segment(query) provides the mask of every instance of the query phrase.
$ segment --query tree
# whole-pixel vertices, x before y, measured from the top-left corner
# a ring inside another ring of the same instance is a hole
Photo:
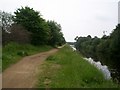
[[[51,45],[55,45],[53,46],[57,45],[61,45],[65,43],[65,38],[64,40],[63,33],[61,31],[61,25],[56,23],[57,22],[51,21],[47,21],[48,24],[50,29],[50,37],[49,44]]]
[[[111,39],[110,48],[112,55],[111,53],[111,57],[113,60],[117,65],[116,64],[117,68],[119,66],[120,68],[120,24],[117,24],[119,25],[115,28],[117,29],[113,29],[115,30],[111,33],[110,38]]]
[[[117,79],[120,81],[120,25],[119,23],[118,25],[109,36],[108,36],[104,34],[102,38],[96,38],[98,37],[90,38],[92,37],[88,35],[87,37],[77,37],[76,43],[75,46],[77,50],[81,52],[84,56],[88,57],[92,57],[95,61],[96,59],[98,60],[105,64],[111,68],[116,70],[118,71],[116,72],[113,73],[111,72],[113,76],[114,74],[118,75]],[[119,72],[118,74],[117,72],[118,72]]]
[[[33,10],[33,8],[28,7],[22,8],[24,7],[17,9],[15,13],[14,11],[15,15],[14,21],[18,24],[19,24],[23,25],[26,29],[32,33],[32,39],[31,43],[35,45],[37,45],[46,44],[49,38],[49,28],[45,20],[42,18],[41,17],[40,13],[37,11]]]
[[[76,41],[77,41],[79,37],[77,36],[73,39]]]
[[[0,23],[1,21],[0,25],[2,29],[3,33],[4,32],[10,33],[10,28],[13,23],[13,15],[12,15],[9,13],[2,11],[0,11]]]

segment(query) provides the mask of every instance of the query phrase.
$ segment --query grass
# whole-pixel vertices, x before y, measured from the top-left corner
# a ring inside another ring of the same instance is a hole
[[[35,54],[39,52],[47,51],[53,48],[50,46],[45,45],[43,46],[35,46],[28,44],[24,44],[22,45],[15,43],[12,42],[8,44],[4,47],[3,46],[2,55],[2,71],[3,71],[7,68],[21,59],[22,57],[30,55]]]
[[[63,47],[65,48],[60,49],[58,53],[47,58],[45,62],[42,66],[42,70],[39,75],[38,77],[39,79],[37,84],[36,87],[41,88],[115,88],[119,86],[111,81],[113,80],[105,80],[103,75],[102,72],[97,69],[97,68],[90,64],[85,60],[81,57],[81,55],[76,52],[75,52],[68,46]]]
[[[0,74],[2,71],[2,48],[0,44]]]

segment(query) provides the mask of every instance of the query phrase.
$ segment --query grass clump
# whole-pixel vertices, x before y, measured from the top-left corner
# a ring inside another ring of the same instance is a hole
[[[112,82],[112,80],[105,80],[103,75],[102,72],[97,69],[97,68],[90,64],[85,60],[81,57],[81,55],[76,52],[72,52],[74,51],[68,46],[63,47],[65,48],[60,49],[58,53],[47,58],[46,62],[44,64],[42,70],[43,68],[42,74],[41,72],[39,76],[39,80],[37,86],[37,87],[42,88],[40,87],[47,88],[113,88],[118,87],[117,85]],[[47,82],[48,81],[47,85],[45,82]]]
[[[8,44],[3,47],[2,52],[2,71],[3,71],[11,65],[15,63],[21,59],[22,57],[34,54],[37,54],[35,53],[46,51],[52,49],[52,47],[50,46],[45,45],[43,46],[35,46],[28,44],[19,44],[11,42],[11,43]]]

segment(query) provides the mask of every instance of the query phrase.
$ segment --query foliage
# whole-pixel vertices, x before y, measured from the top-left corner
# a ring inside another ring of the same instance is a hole
[[[61,31],[61,27],[60,24],[55,23],[57,22],[51,21],[47,21],[46,23],[45,19],[43,19],[38,11],[34,11],[33,8],[25,7],[26,8],[22,8],[24,7],[17,9],[15,13],[14,11],[15,15],[14,21],[19,24],[23,25],[26,29],[32,33],[31,37],[32,35],[32,38],[31,43],[35,45],[48,44],[55,46],[56,45],[61,45],[66,42],[65,41],[65,40]]]
[[[65,43],[65,38],[64,40],[63,33],[61,31],[61,25],[56,23],[57,22],[51,21],[47,21],[48,24],[50,29],[50,37],[49,44],[51,45],[55,45],[53,46],[57,45],[61,45]]]
[[[37,45],[46,44],[49,38],[49,28],[46,22],[41,16],[38,11],[34,11],[33,8],[25,7],[26,8],[22,8],[24,7],[17,9],[15,13],[14,11],[15,15],[14,21],[19,24],[23,25],[26,29],[32,33],[32,42],[31,40],[32,44]]]
[[[2,45],[4,46],[10,42],[15,42],[21,44],[27,44],[31,42],[31,35],[30,37],[31,33],[28,31],[22,26],[18,24],[12,24],[12,26],[10,28],[10,33],[7,33],[3,31],[2,34]]]
[[[47,58],[46,62],[43,64],[42,68],[42,72],[40,72],[39,79],[39,83],[38,81],[37,87],[42,88],[109,88],[118,87],[110,80],[105,80],[103,74],[96,68],[83,59],[81,55],[76,52],[73,52],[72,48],[68,47],[70,46],[66,46],[64,47],[58,51],[58,53]]]
[[[13,23],[13,15],[9,13],[2,11],[0,11],[0,27],[2,27],[2,31],[7,31],[5,32],[10,33],[9,26],[10,28]]]
[[[91,57],[95,59],[96,60],[98,60],[107,65],[111,68],[116,69],[119,73],[118,77],[119,76],[120,76],[120,68],[119,70],[120,66],[120,25],[118,25],[109,36],[104,35],[102,38],[96,38],[98,37],[93,38],[83,37],[78,37],[75,44],[76,49],[82,53],[84,55],[88,57]],[[119,77],[116,79],[120,80],[120,77]]]
[[[25,40],[27,40],[26,42],[30,43],[34,45],[41,45],[45,44],[43,45],[49,44],[53,46],[61,45],[65,43],[65,39],[64,39],[62,31],[61,33],[61,29],[62,29],[60,24],[56,24],[58,23],[54,21],[46,21],[46,20],[42,18],[42,16],[39,12],[34,10],[34,9],[27,6],[26,7],[22,7],[17,9],[14,13],[15,14],[14,16],[9,13],[0,11],[0,18],[1,24],[0,22],[0,27],[2,27],[3,31],[4,42],[2,43],[6,44],[6,42],[12,42],[10,41],[20,42],[19,41],[19,39],[18,40],[18,41],[16,41],[16,38],[23,38],[25,34]],[[26,29],[24,29],[25,33],[21,30],[21,31],[16,28],[15,29],[17,30],[12,30],[10,29],[16,25],[17,27],[17,25],[19,26],[22,25],[20,26]],[[17,36],[17,34],[15,35],[12,34],[15,32],[19,33],[20,31],[20,36],[16,37]],[[14,40],[12,40],[11,41],[11,37],[13,37]],[[10,39],[8,38],[9,36],[10,38]],[[23,42],[25,41],[23,40],[22,40]],[[5,39],[7,38],[8,40]],[[14,37],[12,36],[16,36]],[[29,33],[26,33],[27,32]]]

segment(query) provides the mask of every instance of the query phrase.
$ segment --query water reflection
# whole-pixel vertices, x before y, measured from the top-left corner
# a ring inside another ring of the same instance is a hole
[[[105,65],[100,65],[102,64],[98,61],[99,62],[95,62],[92,58],[83,58],[86,60],[90,63],[96,67],[101,71],[102,71],[102,72],[104,75],[105,79],[107,79],[107,80],[111,79],[111,75],[109,70],[107,66]]]
[[[69,45],[72,47],[73,51],[76,51],[76,47],[75,49],[74,45]]]
[[[107,66],[106,65],[102,65],[100,61],[96,62],[91,58],[83,58],[93,65],[99,69],[103,74],[106,80],[112,79],[111,78],[111,74]],[[72,48],[74,52],[76,49],[74,46],[75,45],[70,45]]]

